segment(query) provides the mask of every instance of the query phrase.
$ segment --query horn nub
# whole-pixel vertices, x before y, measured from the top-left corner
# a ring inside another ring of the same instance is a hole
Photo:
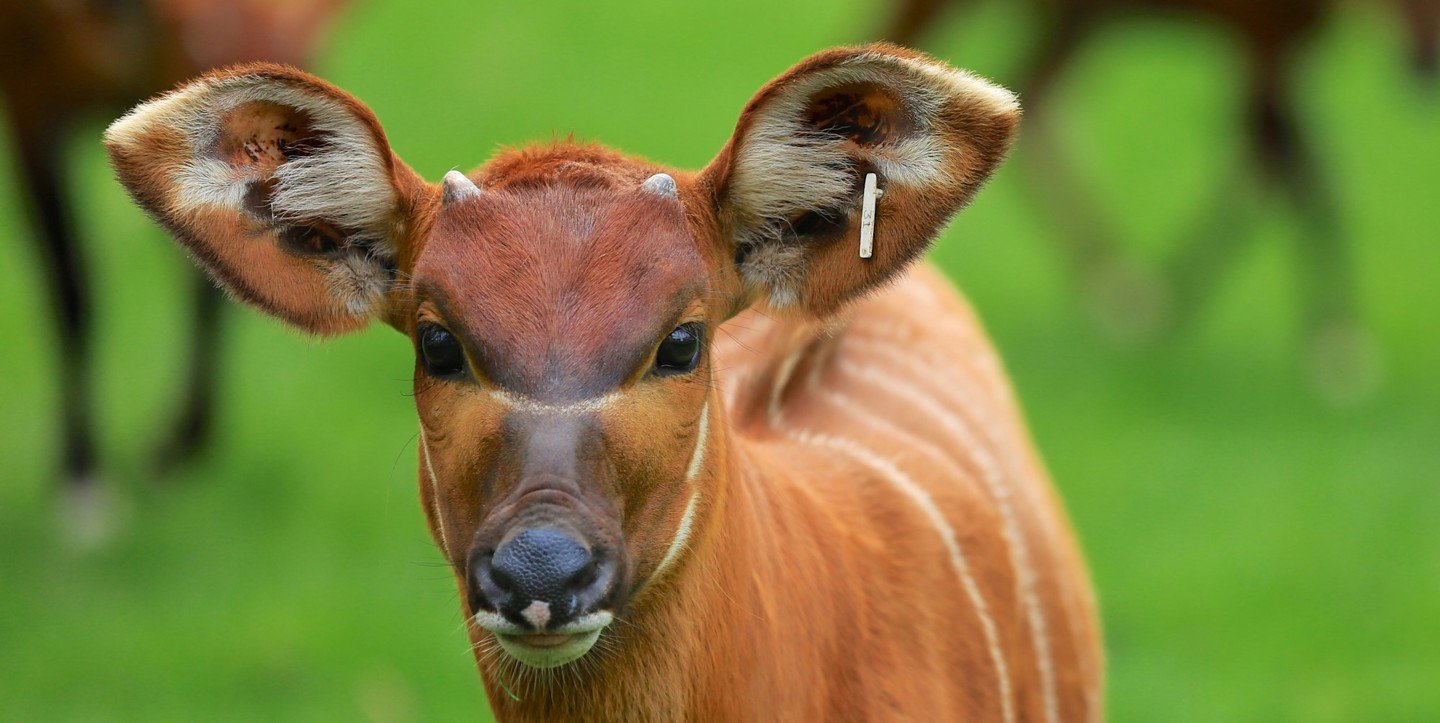
[[[442,204],[446,206],[481,195],[481,189],[464,174],[456,170],[451,170],[444,175],[443,183]]]
[[[678,199],[678,188],[675,180],[669,175],[665,173],[658,173],[645,180],[640,187],[645,191],[671,199]]]

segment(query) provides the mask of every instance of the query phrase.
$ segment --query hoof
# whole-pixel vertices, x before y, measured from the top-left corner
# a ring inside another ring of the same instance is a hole
[[[199,460],[206,448],[211,432],[211,418],[209,412],[192,410],[185,414],[176,426],[169,438],[158,451],[154,458],[153,466],[158,478],[163,478],[193,465]]]
[[[98,476],[88,475],[81,478],[69,480],[61,492],[58,525],[62,542],[68,549],[78,552],[88,552],[101,548],[114,540],[121,530],[121,515],[115,494]]]
[[[1336,319],[1319,326],[1312,333],[1308,346],[1307,364],[1311,385],[1320,396],[1335,407],[1352,407],[1365,402],[1374,397],[1382,385],[1383,370],[1379,348],[1367,330],[1353,321]]]

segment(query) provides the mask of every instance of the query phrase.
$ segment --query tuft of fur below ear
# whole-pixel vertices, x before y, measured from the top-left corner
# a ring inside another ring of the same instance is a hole
[[[349,95],[309,75],[287,67],[263,64],[227,69],[203,76],[135,108],[106,129],[105,145],[119,177],[135,199],[177,238],[218,282],[240,298],[315,333],[334,333],[363,326],[382,304],[397,258],[395,230],[400,204],[397,165],[374,115]]]
[[[828,314],[844,302],[889,279],[924,250],[995,169],[1010,146],[1019,119],[1019,106],[1013,94],[972,74],[896,46],[879,44],[824,52],[807,59],[763,88],[743,111],[732,140],[704,173],[717,192],[717,208],[744,281],[774,308],[799,308],[816,315]],[[885,193],[876,221],[876,257],[863,263],[856,252],[860,194],[865,173],[876,172]]]

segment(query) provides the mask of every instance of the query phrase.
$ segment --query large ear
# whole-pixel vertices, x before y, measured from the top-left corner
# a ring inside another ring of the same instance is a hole
[[[793,308],[819,317],[892,277],[924,251],[954,213],[967,203],[999,164],[1011,144],[1020,117],[1013,94],[978,77],[898,46],[880,44],[824,51],[805,60],[761,89],[744,109],[731,140],[701,176],[713,193],[722,232],[750,292],[766,296],[773,308]],[[875,173],[882,196],[876,205],[872,258],[861,259],[859,249],[863,189],[869,173]]]
[[[414,205],[427,196],[427,186],[393,154],[374,114],[350,95],[310,75],[285,66],[261,64],[214,71],[136,108],[108,128],[104,142],[118,177],[136,201],[167,229],[216,281],[240,299],[315,334],[333,334],[360,328],[382,310],[407,243]]]

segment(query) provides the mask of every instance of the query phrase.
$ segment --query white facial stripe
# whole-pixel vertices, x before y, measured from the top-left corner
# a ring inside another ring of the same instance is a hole
[[[512,409],[532,413],[579,415],[593,413],[604,409],[619,400],[621,396],[619,392],[611,392],[600,396],[569,403],[555,404],[539,401],[525,395],[502,389],[490,389],[488,393]]]
[[[709,416],[708,412],[709,406],[708,398],[702,408],[698,428],[696,441],[685,476],[685,483],[690,483],[697,475],[705,459],[708,436]]]
[[[692,492],[672,540],[660,562],[646,581],[645,585],[661,576],[675,561],[688,543],[693,528],[694,518],[700,497],[699,489],[695,488]],[[692,484],[703,466],[708,445],[709,417],[709,399],[703,407],[698,426],[696,441],[684,479],[686,485]]]
[[[663,558],[647,581],[647,583],[660,577],[676,560],[687,544],[693,527],[693,520],[699,500],[699,491],[695,490],[691,494],[675,534]]]
[[[431,490],[433,512],[441,539],[442,552],[446,558],[450,559],[450,551],[440,504],[440,494],[423,425],[420,426],[419,437],[424,462]]]

